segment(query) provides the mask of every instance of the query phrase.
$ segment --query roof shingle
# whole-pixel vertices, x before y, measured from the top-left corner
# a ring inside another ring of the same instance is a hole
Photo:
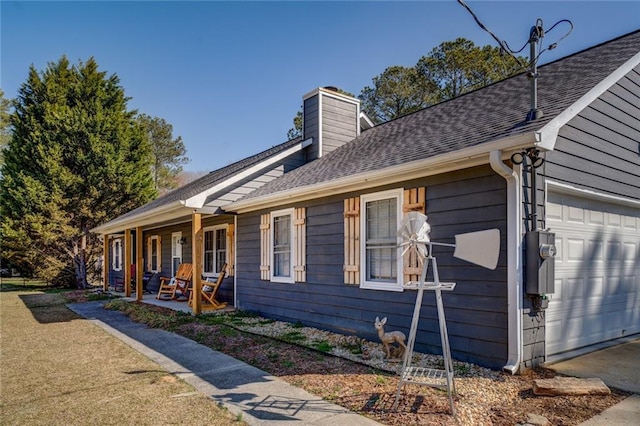
[[[365,172],[370,172],[467,148],[495,140],[538,130],[572,104],[624,63],[640,51],[640,30],[539,67],[538,92],[538,107],[544,114],[542,118],[534,122],[525,122],[530,106],[530,85],[526,72],[400,118],[384,123],[364,132],[354,140],[320,158],[286,174],[244,197],[243,201],[279,192],[316,184]]]

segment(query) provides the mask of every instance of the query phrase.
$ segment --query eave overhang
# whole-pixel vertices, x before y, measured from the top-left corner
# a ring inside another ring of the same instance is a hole
[[[614,85],[628,73],[640,64],[640,52],[639,52],[631,58],[595,86],[570,106],[551,120],[536,133],[537,142],[535,146],[548,150],[554,150],[555,145],[560,129]]]
[[[208,198],[215,193],[224,194],[224,190],[244,180],[277,162],[303,149],[312,143],[312,139],[307,139],[283,151],[239,172],[201,192],[186,199],[177,200],[137,214],[117,218],[91,229],[91,233],[110,234],[138,227],[143,227],[179,219],[194,213],[209,214],[220,214],[220,206],[210,207],[204,204],[214,201]]]
[[[285,204],[291,204],[333,195],[363,190],[389,184],[433,175],[489,163],[489,155],[491,151],[502,150],[507,156],[512,151],[535,146],[538,137],[537,132],[529,132],[524,134],[504,138],[456,151],[394,166],[383,169],[356,174],[328,181],[277,192],[263,196],[236,201],[225,207],[225,211],[239,214],[273,207]]]

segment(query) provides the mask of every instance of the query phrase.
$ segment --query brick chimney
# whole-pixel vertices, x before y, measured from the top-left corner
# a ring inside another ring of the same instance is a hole
[[[373,127],[372,123],[360,110],[360,101],[350,96],[340,93],[337,88],[329,86],[315,89],[303,96],[303,139],[313,138],[313,142],[306,150],[307,161],[314,160],[356,138],[360,133],[362,129]]]

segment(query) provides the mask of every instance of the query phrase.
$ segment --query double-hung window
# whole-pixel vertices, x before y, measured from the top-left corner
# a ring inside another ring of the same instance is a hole
[[[112,243],[112,269],[115,271],[122,271],[122,239],[115,239]]]
[[[294,262],[292,249],[294,245],[293,218],[294,209],[288,209],[271,213],[271,228],[272,232],[271,259],[271,276],[272,281],[290,283],[294,283],[293,266]]]
[[[224,264],[228,262],[227,231],[227,225],[219,225],[221,226],[206,227],[203,231],[204,235],[203,248],[203,275],[206,277],[213,277],[218,275]]]
[[[362,268],[361,287],[370,289],[402,291],[402,273],[402,265],[401,252],[398,246],[397,230],[402,218],[402,190],[394,190],[364,195],[361,198],[361,211],[363,215],[361,222],[361,233],[365,242],[361,246],[361,257],[365,263]]]

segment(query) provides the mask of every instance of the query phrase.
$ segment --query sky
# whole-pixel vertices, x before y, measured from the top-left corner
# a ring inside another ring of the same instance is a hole
[[[479,27],[469,13],[454,0],[401,2],[365,1],[288,1],[284,2],[210,1],[182,2],[158,1],[98,1],[42,2],[1,0],[0,6],[0,87],[8,98],[16,98],[19,86],[25,82],[31,65],[41,71],[64,55],[74,64],[94,57],[101,71],[117,75],[129,99],[128,107],[142,113],[162,118],[173,125],[173,136],[182,136],[190,162],[183,167],[188,171],[199,172],[211,171],[286,141],[293,118],[301,106],[303,95],[318,87],[335,86],[356,95],[387,67],[395,65],[411,66],[441,43],[465,36],[477,45],[497,45],[493,38]],[[541,63],[549,62],[640,28],[640,1],[466,1],[485,26],[516,50],[526,43],[530,29],[540,17],[546,31],[562,18],[571,20],[575,30],[554,49],[542,54]],[[546,34],[543,44],[547,45],[564,35],[569,26],[561,24]]]

